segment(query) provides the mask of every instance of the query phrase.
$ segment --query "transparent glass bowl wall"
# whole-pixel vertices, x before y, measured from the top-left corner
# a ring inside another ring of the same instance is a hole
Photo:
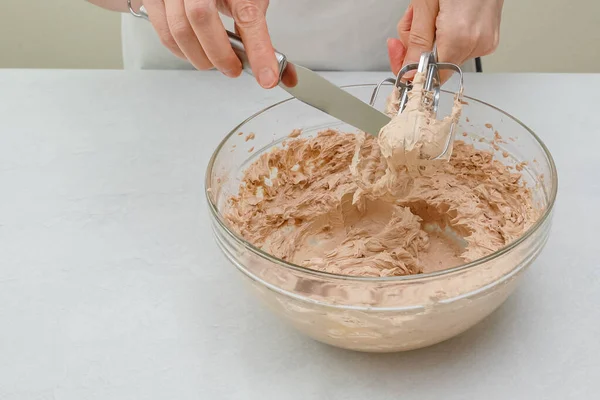
[[[251,290],[274,312],[302,332],[319,341],[347,349],[375,352],[388,352],[410,350],[435,344],[467,330],[495,310],[514,290],[523,272],[539,254],[548,239],[557,187],[557,176],[552,158],[543,144],[529,129],[513,117],[494,107],[471,98],[467,98],[457,132],[457,139],[472,143],[477,147],[494,151],[499,159],[508,164],[527,162],[522,172],[533,192],[536,203],[545,210],[538,221],[520,240],[485,258],[469,264],[436,273],[402,277],[364,278],[321,273],[286,263],[257,249],[230,230],[222,216],[230,196],[236,195],[243,172],[261,153],[281,144],[293,129],[303,128],[303,137],[316,135],[317,131],[330,127],[350,132],[356,130],[294,99],[287,100],[264,109],[239,125],[225,138],[210,160],[206,177],[207,196],[216,240],[223,253],[239,271]],[[370,97],[375,85],[357,85],[344,88],[366,103]],[[505,138],[496,151],[491,147],[495,130]],[[442,104],[450,104],[452,95],[442,92]],[[376,102],[376,107],[383,110],[384,94]],[[255,138],[246,142],[245,137],[254,132]]]

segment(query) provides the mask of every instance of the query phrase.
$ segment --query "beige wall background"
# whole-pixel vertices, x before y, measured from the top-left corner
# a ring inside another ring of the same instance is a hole
[[[82,0],[0,0],[0,68],[121,68],[120,25],[119,15],[99,9]],[[600,72],[600,0],[506,0],[504,8],[501,43],[496,53],[484,59],[484,71],[489,72]]]

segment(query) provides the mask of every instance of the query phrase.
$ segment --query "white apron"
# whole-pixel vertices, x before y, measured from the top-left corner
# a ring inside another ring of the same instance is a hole
[[[287,56],[291,61],[314,70],[327,71],[335,70],[356,71],[389,71],[389,65],[386,41],[388,37],[397,37],[396,27],[410,0],[271,0],[267,15],[268,28],[275,48]],[[189,69],[193,68],[187,61],[179,59],[163,47],[149,22],[124,13],[122,20],[123,61],[125,69]],[[233,32],[233,21],[223,16],[225,27]],[[473,61],[462,67],[466,72],[475,70]]]

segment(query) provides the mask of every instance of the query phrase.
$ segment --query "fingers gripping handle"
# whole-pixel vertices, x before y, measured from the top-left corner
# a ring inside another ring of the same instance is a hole
[[[247,74],[253,75],[247,54],[243,42],[239,36],[227,30],[227,34],[231,45],[235,53],[242,63],[243,69]],[[279,52],[275,51],[275,55],[279,66],[279,81],[281,81],[282,76],[287,64],[286,56]],[[133,16],[144,19],[149,20],[147,11],[142,5],[137,13],[132,7],[131,0],[128,0],[129,11]]]
[[[227,31],[230,43],[235,53],[238,57],[242,63],[243,70],[253,76],[245,48],[241,39],[239,36],[229,31]],[[285,69],[287,65],[287,61],[286,56],[280,53],[275,50],[275,54],[279,67],[279,81],[281,81],[282,76]]]

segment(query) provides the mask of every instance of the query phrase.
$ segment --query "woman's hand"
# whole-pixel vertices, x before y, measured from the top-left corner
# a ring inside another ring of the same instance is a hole
[[[398,25],[399,39],[392,38],[388,40],[388,50],[391,68],[395,75],[405,65],[409,63],[418,63],[422,52],[431,51],[435,40],[437,44],[438,58],[440,62],[448,62],[460,65],[469,59],[490,54],[497,48],[499,38],[501,15],[503,0],[413,0]]]
[[[237,33],[242,37],[254,75],[261,86],[265,88],[271,88],[278,84],[279,68],[267,28],[265,14],[270,0],[142,0],[151,22],[161,41],[172,53],[191,62],[194,67],[201,70],[207,70],[214,67],[230,78],[239,76],[243,66],[231,47],[225,28],[219,16],[219,12],[234,18]]]

